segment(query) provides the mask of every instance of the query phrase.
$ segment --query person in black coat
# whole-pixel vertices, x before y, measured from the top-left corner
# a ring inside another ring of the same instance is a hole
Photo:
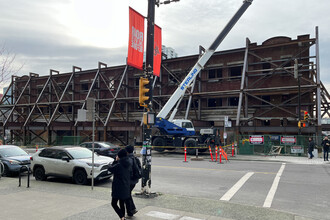
[[[129,204],[127,201],[130,197],[130,183],[131,167],[132,165],[130,160],[127,156],[127,152],[125,149],[121,149],[116,157],[116,160],[109,166],[108,170],[112,172],[113,173],[112,194],[111,192],[112,198],[111,204],[117,214],[120,218],[121,220],[125,220],[125,202],[127,208],[130,209]],[[118,207],[118,200],[119,202],[119,206],[121,207]]]
[[[134,170],[133,166],[137,166],[141,167],[140,161],[136,161],[140,159],[135,159],[134,151],[134,147],[130,145],[129,145],[125,148],[128,154],[129,159],[131,160],[132,166],[132,172],[130,182],[130,197],[127,201],[129,204],[130,209],[126,207],[127,209],[127,215],[131,217],[132,216],[137,213],[136,207],[133,200],[132,195],[132,191],[135,187],[135,186],[139,181],[139,177],[138,179],[135,175],[134,177],[133,170]],[[138,163],[140,164],[135,164]]]
[[[330,141],[329,141],[327,136],[325,136],[325,137],[321,144],[323,148],[323,153],[324,161],[329,161],[328,159],[328,155],[329,151]]]
[[[308,154],[310,155],[309,159],[312,159],[314,157],[313,153],[315,145],[315,143],[312,138],[309,138],[308,150]]]

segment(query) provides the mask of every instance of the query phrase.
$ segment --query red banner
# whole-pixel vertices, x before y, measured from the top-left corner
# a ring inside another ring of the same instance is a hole
[[[153,67],[153,74],[159,77],[160,76],[160,72],[162,55],[162,35],[160,26],[154,25],[154,50]]]
[[[144,45],[144,16],[143,16],[130,7],[129,8],[129,38],[128,47],[127,64],[134,67],[139,69],[143,69],[143,65]]]

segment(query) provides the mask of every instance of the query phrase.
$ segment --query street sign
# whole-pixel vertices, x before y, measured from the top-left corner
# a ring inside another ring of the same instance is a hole
[[[87,115],[86,117],[87,113],[87,110],[83,109],[78,109],[78,114],[77,121],[84,122],[87,120]]]
[[[250,145],[251,144],[264,144],[264,136],[262,135],[251,135],[249,138]]]
[[[232,121],[225,121],[225,127],[232,127]]]
[[[86,108],[87,110],[86,115],[87,121],[93,121],[93,114],[95,110],[95,99],[93,98],[87,98],[86,104]]]

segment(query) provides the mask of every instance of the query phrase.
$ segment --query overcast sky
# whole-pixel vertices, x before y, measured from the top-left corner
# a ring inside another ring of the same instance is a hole
[[[127,52],[128,34],[128,6],[132,7],[146,17],[148,0],[0,0],[0,46],[5,45],[7,49],[16,54],[16,65],[25,64],[19,75],[26,75],[30,72],[37,73],[41,75],[49,75],[49,69],[54,69],[63,73],[72,71],[72,65],[78,66],[86,70],[97,68],[98,61],[105,62],[107,66],[125,64]],[[321,80],[326,84],[330,86],[330,65],[329,60],[330,52],[330,8],[329,0],[255,0],[217,50],[224,50],[244,47],[246,36],[252,41],[260,44],[267,39],[276,36],[286,36],[296,39],[298,35],[309,34],[315,38],[315,26],[319,26],[320,38]],[[180,56],[197,54],[199,45],[208,48],[218,34],[242,4],[242,0],[182,0],[156,8],[156,23],[163,29],[163,45],[174,48]],[[312,48],[314,54],[315,47]]]

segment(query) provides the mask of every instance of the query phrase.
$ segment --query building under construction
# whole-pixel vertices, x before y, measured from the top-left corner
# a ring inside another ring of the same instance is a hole
[[[280,36],[271,38],[259,44],[252,43],[246,38],[246,47],[216,52],[208,62],[180,104],[176,118],[187,118],[193,121],[196,131],[211,127],[218,128],[221,135],[225,130],[229,137],[239,134],[321,134],[322,128],[321,118],[329,115],[329,94],[320,80],[319,61],[319,49],[318,28],[313,39],[308,35],[302,35],[294,39]],[[89,97],[95,99],[95,140],[116,142],[123,145],[141,141],[142,131],[141,120],[144,109],[139,106],[139,78],[145,74],[141,71],[126,65],[108,67],[105,63],[99,63],[97,69],[84,70],[74,65],[71,72],[65,74],[51,69],[49,75],[30,74],[20,77],[13,77],[9,87],[1,99],[0,112],[1,136],[6,136],[7,140],[25,145],[37,143],[51,145],[68,136],[80,137],[80,141],[92,140],[92,121],[81,122],[77,120],[78,109],[86,109]],[[170,59],[163,58],[161,69],[161,76],[153,81],[153,103],[154,111],[158,112],[166,102],[198,59],[204,49],[200,47],[200,54]],[[308,111],[310,116],[306,127],[298,128],[298,121],[304,118],[303,111]],[[228,116],[231,123],[224,127],[224,116]]]

